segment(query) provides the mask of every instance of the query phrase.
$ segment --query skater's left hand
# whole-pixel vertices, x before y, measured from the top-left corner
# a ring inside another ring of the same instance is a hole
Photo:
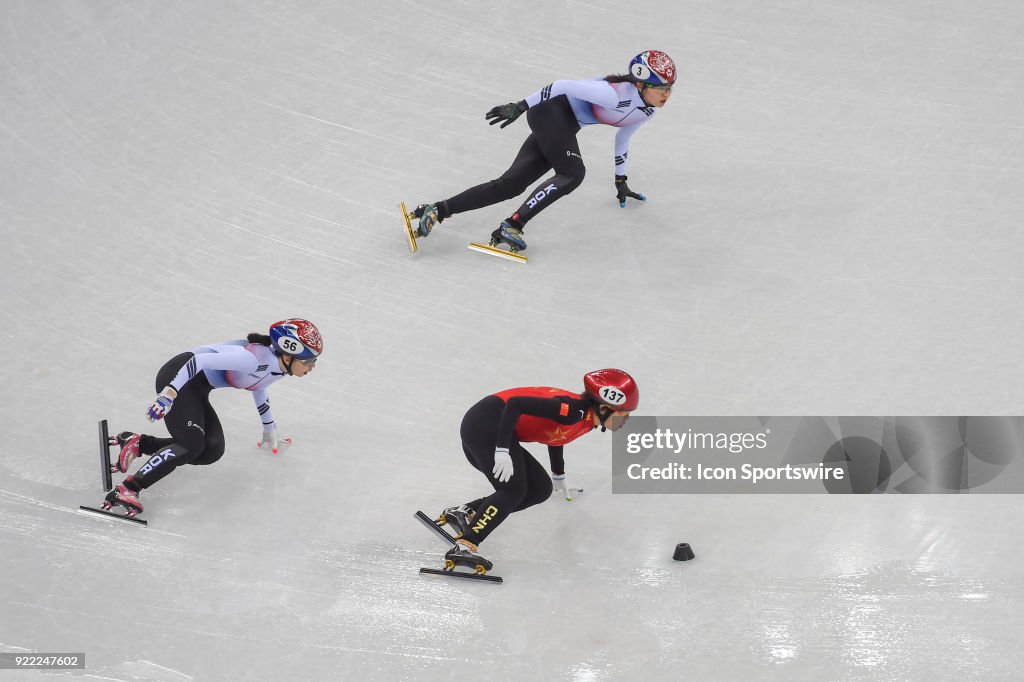
[[[292,444],[292,439],[287,437],[285,438],[279,438],[276,429],[272,429],[263,431],[262,439],[257,445],[262,448],[266,446],[271,449],[273,454],[279,454],[279,443]]]
[[[620,207],[624,208],[626,204],[626,199],[631,198],[642,201],[646,201],[646,197],[642,194],[631,191],[627,183],[627,176],[618,174],[615,178],[615,186]]]
[[[553,490],[560,492],[566,501],[572,501],[571,494],[567,486],[566,475],[564,474],[552,474],[551,478],[552,480]]]

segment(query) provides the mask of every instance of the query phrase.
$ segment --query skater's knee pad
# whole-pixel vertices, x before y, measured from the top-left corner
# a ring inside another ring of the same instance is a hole
[[[566,174],[566,181],[562,188],[563,193],[567,194],[573,191],[581,185],[586,175],[586,168],[581,164],[579,164],[578,168],[574,168],[571,173]]]
[[[208,465],[216,462],[222,457],[225,451],[225,443],[222,432],[217,434],[212,434],[204,441],[202,453],[190,462],[192,465]]]
[[[524,509],[546,501],[551,496],[553,489],[550,479],[546,478],[542,481],[537,481],[531,484],[528,493],[520,503],[519,509]]]
[[[495,483],[495,488],[505,494],[505,498],[512,508],[517,508],[527,496],[529,489],[526,477],[521,474],[514,473],[511,479],[504,483]]]
[[[208,445],[200,455],[188,463],[199,466],[212,464],[216,462],[223,456],[224,452],[223,444],[218,448],[212,448]]]
[[[521,178],[511,175],[506,174],[492,181],[491,184],[500,200],[507,200],[515,198],[519,196],[531,187],[532,180],[525,178]]]

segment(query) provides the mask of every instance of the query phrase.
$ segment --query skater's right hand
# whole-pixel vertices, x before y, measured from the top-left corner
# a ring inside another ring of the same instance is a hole
[[[497,106],[488,111],[484,118],[489,120],[491,125],[504,121],[500,127],[503,128],[515,121],[520,115],[529,108],[524,99],[520,101]]]
[[[492,473],[499,482],[504,483],[511,479],[514,473],[512,460],[508,448],[500,447],[496,448],[494,457],[495,463]]]
[[[177,395],[176,390],[170,386],[166,386],[152,403],[148,410],[148,418],[150,422],[158,421],[164,417],[171,409],[173,402]]]

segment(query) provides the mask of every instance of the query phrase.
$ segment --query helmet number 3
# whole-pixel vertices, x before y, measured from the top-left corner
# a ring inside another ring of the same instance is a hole
[[[625,393],[614,387],[606,386],[599,389],[599,395],[603,401],[611,405],[620,405],[626,401],[626,397]]]
[[[296,339],[286,337],[279,340],[279,345],[284,352],[291,354],[300,354],[305,350],[304,346]]]

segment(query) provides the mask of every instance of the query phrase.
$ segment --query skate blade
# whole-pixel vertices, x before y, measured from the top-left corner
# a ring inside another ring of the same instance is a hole
[[[528,262],[528,257],[495,247],[475,242],[468,245],[470,249],[516,262],[524,264]]]
[[[483,574],[455,571],[447,571],[442,569],[420,568],[420,573],[424,574],[439,575],[487,582],[502,583],[503,579],[498,576]]]
[[[437,534],[440,537],[450,544],[455,545],[455,538],[446,530],[440,526],[424,513],[418,510],[415,514],[415,518]]]
[[[121,513],[117,513],[101,509],[80,505],[79,510],[101,515],[104,516],[123,521],[128,521],[145,526],[149,523],[146,520],[138,518]]]
[[[111,443],[108,428],[108,421],[105,419],[98,422],[99,447],[101,475],[101,482],[104,491],[109,491],[113,488],[111,467],[112,467],[110,452]]]
[[[404,220],[406,236],[411,253],[416,253],[418,249],[417,240],[415,233],[412,228],[409,213],[404,202],[400,202],[400,208]]]

